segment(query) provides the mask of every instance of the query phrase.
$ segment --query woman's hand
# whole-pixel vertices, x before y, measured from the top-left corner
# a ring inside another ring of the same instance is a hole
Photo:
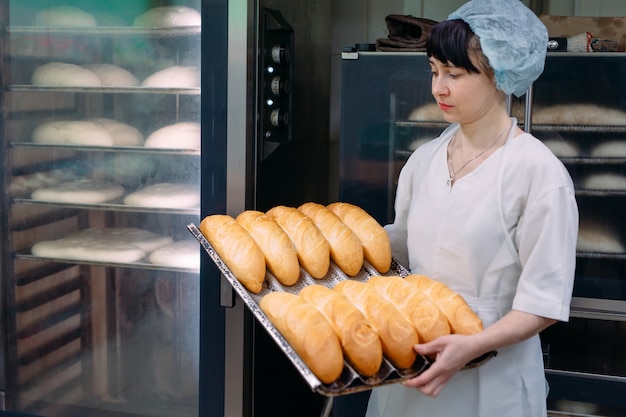
[[[426,395],[436,397],[441,391],[450,378],[472,360],[487,352],[494,350],[528,339],[556,322],[555,320],[534,315],[516,310],[512,310],[492,325],[480,332],[470,336],[458,335],[451,335],[443,336],[429,343],[416,345],[415,349],[418,353],[435,359],[431,367],[418,376],[404,382],[405,386],[414,387]]]
[[[455,335],[447,335],[439,338],[431,342],[416,345],[415,350],[420,354],[435,359],[434,363],[424,372],[418,376],[404,382],[404,386],[416,388],[424,394],[432,397],[436,397],[451,378],[469,362],[480,355],[477,344],[473,340],[473,336]]]

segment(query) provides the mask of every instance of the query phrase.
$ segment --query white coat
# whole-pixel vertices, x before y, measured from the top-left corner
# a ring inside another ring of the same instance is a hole
[[[418,148],[408,160],[400,175],[397,191],[394,224],[386,226],[395,256],[414,273],[424,274],[441,281],[460,293],[488,327],[512,309],[562,321],[568,320],[574,275],[578,214],[572,181],[565,167],[540,141],[526,133],[513,138],[513,128],[505,143],[475,169],[458,180],[453,187],[448,186],[447,145],[458,125],[451,125],[440,137]],[[497,356],[478,368],[458,372],[446,385],[437,398],[428,397],[414,389],[395,384],[373,389],[366,417],[541,417],[546,416],[546,387],[539,336],[535,336],[525,341],[499,350]]]

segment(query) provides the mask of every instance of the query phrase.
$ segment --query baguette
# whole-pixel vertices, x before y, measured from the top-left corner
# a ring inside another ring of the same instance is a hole
[[[313,278],[319,279],[324,277],[328,272],[330,265],[330,247],[328,243],[321,232],[310,218],[294,207],[276,206],[265,213],[276,220],[292,241],[297,253],[300,264]]]
[[[363,314],[380,337],[383,353],[396,367],[403,369],[410,368],[418,355],[413,348],[418,342],[418,336],[412,324],[406,320],[398,310],[375,291],[373,287],[362,282],[351,280],[346,280],[338,283],[333,290],[343,293]]]
[[[298,294],[306,301],[319,310],[333,327],[339,338],[345,356],[359,374],[366,377],[373,376],[380,368],[382,361],[382,346],[378,335],[368,322],[364,315],[341,293],[321,285],[307,285]]]
[[[241,282],[244,287],[257,295],[261,291],[266,272],[266,266],[263,253],[252,237],[235,219],[228,215],[214,214],[206,217],[201,221],[199,229],[234,275],[237,280]]]
[[[311,218],[330,245],[330,254],[331,258],[340,269],[347,275],[353,277],[362,269],[364,257],[363,252],[363,247],[359,239],[349,227],[335,214],[322,204],[307,202],[297,208],[310,218]]]
[[[245,228],[261,249],[264,255],[267,267],[280,283],[287,286],[290,286],[296,283],[300,274],[300,266],[298,260],[296,251],[289,237],[277,223],[271,218],[262,212],[253,210],[246,210],[237,216],[236,221]]]
[[[339,339],[332,326],[317,309],[297,295],[284,292],[271,292],[260,299],[259,306],[276,328],[285,338],[311,370],[323,383],[330,384],[340,376],[344,365],[343,356]]]
[[[468,335],[477,333],[483,330],[483,323],[476,313],[472,310],[462,297],[444,284],[440,282],[423,275],[411,274],[405,278],[406,281],[416,286],[428,296],[441,310],[448,320],[452,333]]]
[[[364,257],[379,273],[385,273],[389,271],[392,257],[390,240],[384,228],[371,216],[363,209],[353,204],[342,202],[336,202],[326,206],[334,213],[357,235],[362,244],[364,252]]]
[[[391,302],[416,329],[420,343],[427,343],[441,336],[447,335],[451,332],[447,318],[435,304],[422,292],[414,285],[412,285],[399,276],[373,276],[367,282],[368,285],[372,285],[387,301]]]

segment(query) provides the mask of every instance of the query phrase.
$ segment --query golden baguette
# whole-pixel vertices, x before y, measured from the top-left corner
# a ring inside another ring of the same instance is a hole
[[[451,331],[446,317],[437,306],[421,291],[416,286],[409,283],[399,276],[372,276],[367,282],[367,284],[373,286],[385,299],[393,304],[403,315],[408,320],[415,326],[421,344],[422,343],[427,343],[441,336],[448,335]]]
[[[418,337],[415,329],[392,304],[387,301],[370,286],[362,282],[350,280],[345,280],[337,284],[333,289],[342,293],[363,313],[372,327],[378,334],[380,338],[384,355],[396,366],[403,369],[411,367],[417,356],[413,348],[418,342]]]
[[[278,281],[284,285],[290,286],[296,283],[300,274],[300,267],[296,251],[289,237],[274,219],[266,215],[262,212],[253,210],[246,210],[237,216],[236,221],[245,228],[261,249],[264,255],[266,264],[271,273],[275,276]]]
[[[228,215],[216,214],[207,216],[200,222],[199,229],[234,275],[236,279],[240,281],[244,287],[255,294],[261,291],[266,272],[266,266],[263,253],[255,241],[249,234],[235,219]]]
[[[276,328],[285,338],[311,370],[323,383],[330,384],[340,376],[344,365],[343,356],[339,339],[332,326],[317,309],[297,295],[284,292],[271,292],[260,299],[259,306]]]
[[[342,271],[349,276],[355,276],[362,268],[364,259],[363,248],[361,242],[355,233],[335,214],[322,204],[307,202],[297,208],[310,218],[311,218],[330,245],[330,254],[331,258]]]
[[[382,346],[378,335],[368,322],[365,316],[341,293],[321,285],[314,284],[307,286],[300,291],[299,295],[306,301],[318,309],[333,327],[339,337],[345,357],[360,375],[368,377],[374,375],[380,368],[382,361]]]
[[[371,216],[363,209],[353,204],[342,202],[328,204],[327,208],[337,215],[357,236],[363,245],[364,257],[375,269],[381,273],[385,273],[389,271],[392,257],[390,240],[384,228]]]
[[[324,277],[328,272],[330,265],[330,247],[328,243],[321,232],[310,218],[294,207],[280,206],[276,206],[269,210],[266,214],[274,219],[286,233],[290,238],[296,250],[300,264],[313,278],[319,279]]]
[[[423,275],[411,274],[404,279],[408,282],[418,287],[422,291],[437,305],[444,314],[448,320],[452,333],[469,335],[477,333],[483,330],[483,325],[481,320],[475,312],[471,309],[462,296],[450,289],[447,285]]]

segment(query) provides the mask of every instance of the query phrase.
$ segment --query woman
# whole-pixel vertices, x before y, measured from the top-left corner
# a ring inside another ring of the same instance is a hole
[[[401,384],[395,384],[374,389],[368,405],[367,417],[439,416],[488,417],[546,417],[546,385],[538,333],[555,322],[568,320],[575,265],[578,213],[571,178],[562,164],[540,141],[517,127],[517,121],[509,117],[506,110],[506,94],[523,95],[543,70],[548,37],[546,29],[533,13],[518,0],[472,0],[433,28],[427,47],[432,76],[432,93],[450,126],[436,139],[417,149],[407,162],[400,175],[397,192],[394,223],[386,226],[395,255],[412,271],[440,280],[462,295],[483,321],[485,330],[472,336],[450,335],[415,347],[419,354],[436,356],[434,364],[422,374]],[[461,370],[469,361],[494,349],[498,355],[476,369]]]

